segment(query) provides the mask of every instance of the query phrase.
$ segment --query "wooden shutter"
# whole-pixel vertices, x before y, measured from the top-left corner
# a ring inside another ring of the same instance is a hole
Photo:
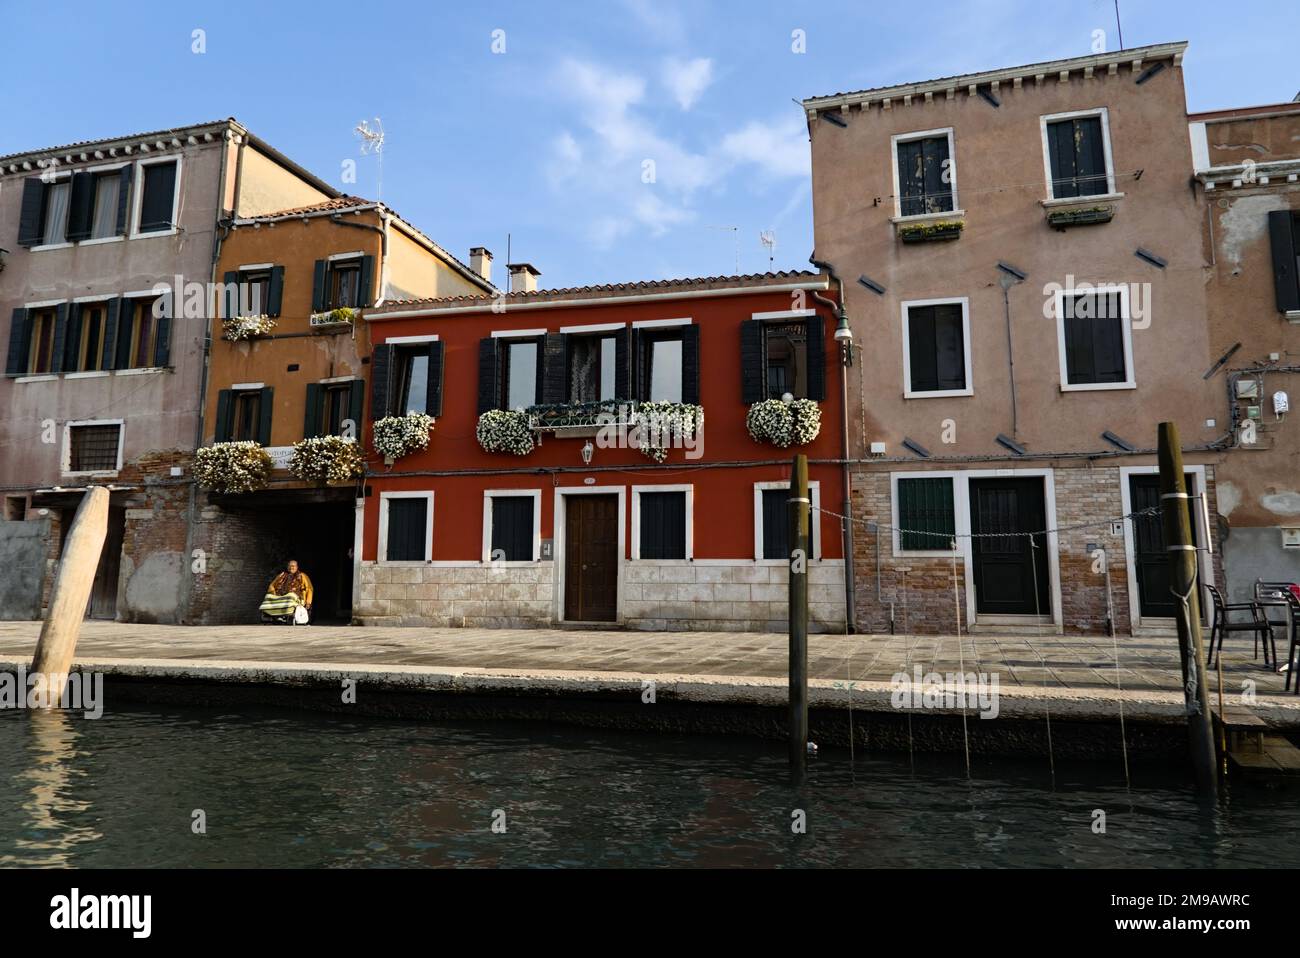
[[[541,351],[544,355],[538,401],[543,404],[552,405],[564,404],[568,400],[567,381],[567,348],[566,335],[559,333],[546,333],[544,339]]]
[[[1268,219],[1275,284],[1275,298],[1278,311],[1283,313],[1300,310],[1300,238],[1296,214],[1291,210],[1277,210],[1268,212]]]
[[[56,315],[51,345],[50,368],[51,373],[58,373],[63,371],[64,350],[66,343],[68,303],[61,303],[56,308]]]
[[[273,395],[274,391],[272,387],[263,387],[260,391],[260,398],[259,407],[260,417],[258,441],[262,446],[270,446],[273,415]]]
[[[320,424],[323,393],[323,387],[318,383],[309,383],[306,388],[303,439],[315,438],[320,435]]]
[[[807,398],[820,402],[825,399],[826,387],[826,367],[825,322],[822,316],[816,315],[808,318],[807,323],[806,354],[807,380]]]
[[[922,185],[925,194],[922,212],[932,212],[949,211],[953,209],[951,183],[944,182],[945,162],[949,157],[947,135],[921,140],[923,168],[924,172]]]
[[[495,337],[487,337],[480,340],[478,380],[478,414],[498,408],[499,397],[498,378],[499,370],[498,343]]]
[[[120,309],[117,327],[114,368],[119,369],[131,368],[131,344],[135,322],[135,300],[124,297],[120,301]]]
[[[910,390],[916,392],[966,389],[965,372],[965,346],[960,303],[910,308],[908,315]]]
[[[230,319],[237,317],[240,313],[239,291],[240,275],[237,271],[226,271],[223,275],[222,305],[223,318]]]
[[[220,443],[229,441],[231,432],[231,414],[233,399],[233,389],[222,389],[218,394],[214,432],[214,443]]]
[[[1067,120],[1051,123],[1047,125],[1050,172],[1052,183],[1052,195],[1056,198],[1074,197],[1079,195],[1073,140],[1073,123]]]
[[[129,205],[128,200],[132,179],[134,164],[129,163],[121,169],[120,174],[115,234],[121,236],[127,235],[128,230],[128,215]]]
[[[370,306],[374,300],[373,292],[374,256],[366,255],[361,258],[359,277],[359,283],[358,304],[363,307]]]
[[[693,323],[682,328],[682,403],[700,404],[700,333],[699,326]]]
[[[28,309],[19,307],[12,311],[6,370],[6,376],[20,376],[26,373],[30,349],[31,321]]]
[[[643,492],[639,494],[639,558],[644,559],[686,559],[686,529],[685,492],[671,492]]]
[[[444,348],[442,341],[434,341],[429,344],[425,410],[427,414],[436,418],[442,415],[443,404]]]
[[[648,352],[650,340],[644,330],[634,328],[630,331],[629,348],[629,367],[631,398],[643,402],[649,398],[650,359]]]
[[[901,215],[906,216],[924,213],[924,178],[922,164],[922,141],[914,140],[897,144],[897,156]]]
[[[494,496],[490,498],[491,518],[491,528],[490,557],[501,557],[506,561],[533,561],[534,497],[527,496]]]
[[[68,372],[80,371],[81,355],[80,351],[83,327],[83,305],[78,303],[71,303],[68,308],[67,327],[62,355],[62,363],[63,371]]]
[[[371,359],[371,420],[374,421],[387,417],[390,413],[394,359],[396,354],[396,347],[384,344],[373,347]]]
[[[914,478],[900,478],[897,483],[898,509],[900,532],[900,548],[904,550],[949,550],[955,531],[952,479],[947,477],[918,477]]]
[[[70,195],[69,216],[66,237],[68,242],[87,240],[91,236],[95,195],[95,175],[87,172],[79,172],[72,175]]]
[[[788,488],[762,490],[762,557],[766,559],[776,559],[789,560],[791,553],[790,524],[788,502],[790,494]]]
[[[320,312],[324,310],[326,301],[325,285],[327,269],[327,260],[315,260],[313,275],[312,312]]]
[[[268,292],[267,315],[273,318],[281,315],[284,277],[284,266],[274,266],[271,271],[268,286]]]
[[[429,499],[422,497],[387,498],[387,554],[380,558],[390,561],[425,561],[428,557],[425,552]]]
[[[24,178],[21,202],[18,243],[26,247],[40,245],[42,239],[45,190],[45,185],[39,176]]]
[[[123,300],[115,299],[109,301],[106,305],[104,332],[101,357],[101,369],[108,370],[115,369],[116,341],[119,324],[119,313]]]
[[[363,429],[365,397],[365,379],[356,379],[350,384],[349,399],[349,417],[352,421],[354,430],[354,437],[359,443],[362,439]]]
[[[634,398],[631,388],[632,376],[632,356],[631,343],[632,329],[625,327],[615,334],[615,378],[614,395],[617,400],[628,400]]]
[[[171,315],[174,302],[169,296],[165,301],[166,307],[163,311],[163,315],[156,318],[157,327],[153,361],[154,367],[165,368],[170,365],[170,344],[173,321]]]
[[[139,231],[144,232],[161,231],[171,228],[174,224],[172,220],[174,213],[176,161],[145,166],[142,181],[143,194],[141,199]]]
[[[742,380],[742,403],[750,405],[766,397],[766,373],[763,355],[763,325],[761,320],[744,320],[740,325],[740,361]]]

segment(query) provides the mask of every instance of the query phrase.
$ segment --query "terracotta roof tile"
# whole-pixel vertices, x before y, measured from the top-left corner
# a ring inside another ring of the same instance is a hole
[[[338,211],[351,209],[356,207],[375,206],[379,205],[374,201],[351,195],[343,195],[312,204],[260,214],[247,218],[251,220],[275,218],[333,210]]]

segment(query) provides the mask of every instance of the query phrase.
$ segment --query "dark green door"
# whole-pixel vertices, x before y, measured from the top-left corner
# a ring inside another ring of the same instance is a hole
[[[989,615],[1048,615],[1052,613],[1049,585],[1044,478],[974,479],[970,481],[973,571],[977,613]]]
[[[1140,615],[1145,618],[1174,618],[1176,599],[1170,594],[1168,556],[1165,549],[1161,516],[1158,511],[1153,515],[1131,518],[1134,553],[1133,558],[1136,576]],[[1160,510],[1159,476],[1155,474],[1130,474],[1130,512],[1137,513],[1152,508]],[[1198,525],[1193,508],[1194,499],[1187,500],[1193,542],[1198,545]],[[1185,487],[1190,495],[1197,494],[1192,473],[1185,476]]]

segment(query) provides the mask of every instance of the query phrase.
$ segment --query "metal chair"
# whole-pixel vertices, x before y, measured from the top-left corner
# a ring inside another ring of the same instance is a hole
[[[1270,619],[1271,624],[1285,626],[1289,637],[1288,660],[1286,667],[1287,675],[1285,689],[1290,690],[1293,676],[1297,667],[1296,652],[1300,645],[1300,599],[1293,590],[1294,584],[1287,582],[1265,582],[1261,580],[1255,583],[1255,598],[1262,600],[1271,600],[1275,607],[1279,600],[1286,601],[1287,620],[1280,622]],[[1300,676],[1297,677],[1295,692],[1300,695]]]
[[[1260,637],[1264,639],[1265,665],[1276,662],[1276,645],[1272,626],[1258,601],[1226,604],[1220,591],[1214,585],[1206,585],[1214,603],[1214,615],[1210,641],[1208,661],[1212,667],[1215,662],[1215,639],[1219,640],[1217,655],[1221,656],[1225,634],[1231,632],[1252,632],[1255,637],[1254,656],[1258,657]],[[1233,622],[1229,619],[1233,613],[1250,613],[1250,620]],[[1272,660],[1268,655],[1272,645]]]

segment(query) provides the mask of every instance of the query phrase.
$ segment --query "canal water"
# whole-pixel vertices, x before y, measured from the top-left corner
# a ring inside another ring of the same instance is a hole
[[[826,749],[812,763],[807,787],[797,792],[785,784],[785,744],[738,738],[628,734],[545,725],[393,722],[282,711],[239,713],[170,709],[106,712],[100,720],[21,711],[0,713],[0,866],[544,866],[1191,867],[1300,865],[1300,792],[1236,783],[1223,808],[1199,811],[1178,768],[1137,761],[1127,790],[1121,763],[1056,764],[1054,780],[1047,760],[975,759],[969,780],[961,756],[869,754]],[[807,832],[794,832],[802,812]],[[198,811],[207,831],[195,833]]]

